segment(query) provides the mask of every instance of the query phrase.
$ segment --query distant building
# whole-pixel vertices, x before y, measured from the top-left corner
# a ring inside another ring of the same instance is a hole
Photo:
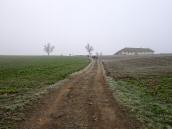
[[[116,53],[114,54],[117,55],[143,55],[154,54],[154,51],[152,49],[148,48],[124,48],[122,49]]]

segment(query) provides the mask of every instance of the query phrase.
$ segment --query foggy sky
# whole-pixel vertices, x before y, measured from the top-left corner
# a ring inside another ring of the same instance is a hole
[[[101,52],[104,54],[112,54],[124,47],[150,47],[158,53],[168,52],[172,52],[172,0],[0,0],[0,55],[12,54],[19,55],[44,55],[43,46],[47,41],[56,46],[53,54],[86,54],[85,46],[88,42],[93,46],[95,50],[94,52]]]

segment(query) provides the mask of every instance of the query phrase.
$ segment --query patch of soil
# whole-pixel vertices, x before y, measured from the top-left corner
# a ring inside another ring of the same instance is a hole
[[[27,117],[24,122],[19,125],[19,129],[134,129],[139,128],[139,123],[135,120],[131,119],[126,112],[125,114],[118,104],[114,99],[111,92],[106,85],[106,83],[104,78],[104,74],[103,67],[100,61],[93,61],[92,65],[84,72],[79,74],[74,77],[68,82],[66,82],[63,86],[47,95],[42,98],[37,106],[31,111],[27,113]]]

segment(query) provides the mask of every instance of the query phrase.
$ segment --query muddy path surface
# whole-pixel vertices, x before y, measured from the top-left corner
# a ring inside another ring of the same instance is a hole
[[[127,114],[122,111],[113,97],[111,92],[106,85],[104,75],[103,67],[100,61],[93,61],[89,68],[84,72],[79,74],[74,77],[68,82],[58,89],[52,93],[44,97],[44,98],[40,103],[36,109],[35,109],[29,114],[27,119],[20,125],[19,129],[133,129],[138,128],[138,123],[128,117]]]

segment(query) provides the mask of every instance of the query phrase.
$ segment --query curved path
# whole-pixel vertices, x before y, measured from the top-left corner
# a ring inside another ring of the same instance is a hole
[[[69,82],[67,82],[61,87],[55,91],[48,95],[43,98],[37,108],[28,115],[29,117],[25,122],[20,125],[22,129],[133,129],[137,128],[138,124],[133,120],[128,117],[120,108],[115,100],[113,99],[111,91],[107,87],[104,78],[104,73],[102,65],[99,61],[93,61],[89,68],[84,72],[74,76]]]

